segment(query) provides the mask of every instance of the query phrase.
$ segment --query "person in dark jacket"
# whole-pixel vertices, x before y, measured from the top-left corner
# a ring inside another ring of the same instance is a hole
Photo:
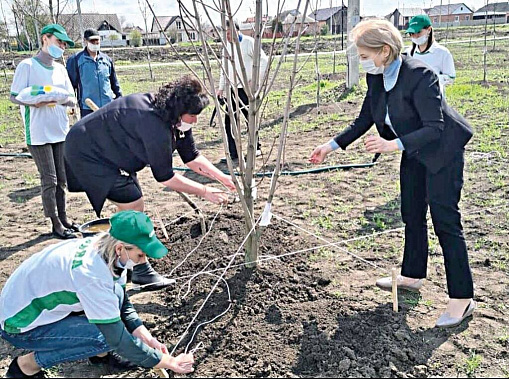
[[[396,279],[399,288],[415,291],[420,289],[426,276],[428,252],[428,244],[426,214],[429,206],[434,227],[444,254],[448,289],[450,299],[446,310],[437,321],[437,327],[449,327],[458,325],[474,311],[476,305],[473,299],[473,283],[458,205],[463,184],[464,148],[473,135],[472,129],[466,120],[447,105],[441,94],[438,77],[430,67],[417,60],[401,55],[403,44],[400,32],[389,22],[384,20],[369,20],[358,24],[352,31],[352,38],[358,50],[360,62],[367,73],[368,90],[359,115],[355,121],[332,140],[316,148],[309,159],[314,163],[321,163],[330,152],[339,148],[343,149],[362,136],[375,124],[380,136],[370,136],[365,139],[366,150],[371,153],[386,153],[399,150],[403,151],[400,169],[401,197],[401,209],[405,230],[405,244],[401,275]],[[385,290],[391,290],[391,278],[384,278],[377,281],[377,286]]]
[[[119,83],[117,79],[113,62],[109,56],[100,51],[100,36],[97,30],[93,29],[88,29],[84,32],[85,50],[71,56],[67,61],[67,70],[73,86],[77,92],[77,96],[80,112],[82,118],[94,111],[84,102],[88,97],[99,107],[109,104],[114,99],[120,98],[122,94]]]
[[[158,93],[140,93],[127,96],[113,102],[84,118],[74,125],[67,137],[65,152],[67,183],[70,192],[86,192],[95,212],[99,217],[106,198],[116,204],[119,211],[130,209],[140,211],[144,210],[143,194],[136,173],[149,165],[155,179],[165,186],[173,190],[199,196],[213,203],[224,204],[228,202],[228,194],[222,190],[200,184],[181,175],[176,175],[173,170],[172,155],[176,149],[185,164],[194,171],[211,179],[218,181],[231,191],[236,191],[232,178],[219,170],[196,149],[192,133],[192,124],[196,123],[198,114],[208,105],[209,101],[200,84],[196,79],[186,76],[160,88]],[[138,285],[150,285],[147,290],[159,289],[171,283],[155,272],[147,261],[146,265],[137,265],[133,271],[132,282]]]

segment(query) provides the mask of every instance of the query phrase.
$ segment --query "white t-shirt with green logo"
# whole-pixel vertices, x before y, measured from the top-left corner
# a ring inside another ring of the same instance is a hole
[[[23,120],[26,141],[27,145],[42,145],[48,143],[55,143],[64,141],[69,129],[69,120],[67,114],[67,107],[62,105],[58,105],[52,106],[43,106],[38,108],[31,106],[20,106],[21,115]],[[74,93],[66,68],[61,63],[54,62],[52,67],[43,65],[36,57],[25,59],[18,64],[11,87],[11,95],[16,96],[25,88],[36,85],[41,86],[49,85],[61,88],[67,90],[70,94]]]
[[[7,281],[0,296],[0,324],[3,330],[9,333],[22,333],[43,325],[51,324],[65,318],[72,312],[84,312],[90,323],[103,324],[116,322],[120,320],[120,306],[118,297],[114,294],[114,287],[115,279],[104,261],[98,253],[95,244],[97,237],[82,239],[76,239],[49,246],[41,252],[34,255],[22,263]],[[116,281],[121,285],[125,284],[125,275]]]

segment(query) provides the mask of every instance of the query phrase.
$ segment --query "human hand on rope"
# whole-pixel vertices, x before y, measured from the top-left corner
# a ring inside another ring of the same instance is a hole
[[[185,374],[193,372],[194,370],[193,363],[194,365],[194,359],[193,354],[185,354],[183,353],[175,357],[168,355],[163,355],[163,359],[161,361],[155,368],[166,368],[171,370],[176,373]]]
[[[205,186],[204,188],[204,192],[203,197],[207,200],[215,204],[227,204],[228,202],[228,195],[227,193],[223,191],[213,187],[209,187]]]
[[[399,150],[396,140],[390,141],[384,139],[380,137],[371,135],[371,136],[366,137],[364,143],[367,151],[371,153],[386,153],[395,151]]]
[[[233,192],[236,192],[236,188],[230,175],[228,175],[224,174],[219,180],[226,188]]]
[[[312,153],[309,159],[309,162],[316,164],[318,164],[323,163],[328,153],[332,152],[332,148],[329,143],[326,143],[315,148],[315,149]]]

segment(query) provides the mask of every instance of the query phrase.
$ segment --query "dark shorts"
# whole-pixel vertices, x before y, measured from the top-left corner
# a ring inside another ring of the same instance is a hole
[[[133,202],[139,199],[143,196],[141,188],[136,173],[127,175],[118,173],[119,174],[113,186],[108,193],[107,198],[108,199],[116,203],[124,204]]]

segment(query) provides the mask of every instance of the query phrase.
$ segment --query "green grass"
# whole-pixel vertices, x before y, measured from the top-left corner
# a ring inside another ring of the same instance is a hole
[[[465,366],[465,371],[467,375],[467,376],[471,377],[475,374],[482,362],[483,358],[479,355],[474,352],[471,352],[470,356],[466,359]]]

